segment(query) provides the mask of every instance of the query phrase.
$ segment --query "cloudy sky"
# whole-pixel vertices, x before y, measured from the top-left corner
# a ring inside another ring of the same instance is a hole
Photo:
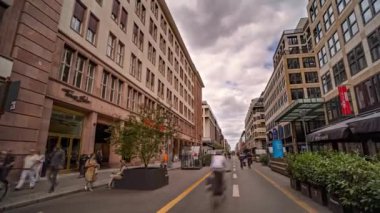
[[[272,63],[272,56],[283,30],[295,28],[300,17],[306,16],[306,8],[307,0],[166,0],[169,7],[192,58],[204,82],[203,99],[209,103],[225,136],[233,149],[244,128],[244,121],[251,99],[259,96],[264,89],[273,70]]]

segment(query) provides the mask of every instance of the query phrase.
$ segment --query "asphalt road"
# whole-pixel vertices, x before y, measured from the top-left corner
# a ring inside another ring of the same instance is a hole
[[[178,213],[195,213],[212,212],[210,201],[210,193],[206,191],[204,181],[195,187],[191,192],[188,188],[203,177],[210,171],[207,167],[200,170],[174,170],[169,172],[170,184],[158,190],[152,191],[108,190],[104,188],[98,189],[93,192],[84,192],[40,203],[22,208],[12,210],[11,213],[68,213],[84,212],[117,213],[121,212],[136,213],[145,213],[156,212],[185,191],[190,192],[182,199],[178,199],[174,206],[169,212]],[[232,170],[232,160],[231,163],[231,172],[225,174],[227,187],[224,199],[219,199],[218,205],[214,212],[229,213],[261,212],[270,213],[291,213],[312,212],[308,209],[303,207],[288,195],[277,188],[268,180],[258,173],[258,170],[262,171],[271,177],[274,182],[286,181],[288,183],[288,179],[272,172],[256,164],[254,168],[241,170],[236,160],[236,169]],[[304,202],[314,208],[315,212],[329,212],[323,207],[318,207],[309,199],[296,194],[296,198],[304,199]]]

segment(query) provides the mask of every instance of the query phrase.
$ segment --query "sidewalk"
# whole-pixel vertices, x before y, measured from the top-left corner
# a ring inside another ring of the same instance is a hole
[[[2,202],[0,202],[0,212],[7,210],[29,205],[30,204],[44,201],[75,193],[79,192],[84,191],[85,182],[84,178],[78,178],[78,172],[68,174],[58,175],[58,185],[53,193],[48,193],[50,185],[46,178],[42,178],[33,190],[28,188],[28,183],[24,184],[24,189],[20,191],[14,191],[13,185],[6,196]],[[104,187],[109,183],[111,172],[118,170],[116,168],[109,169],[99,170],[97,180],[94,184],[94,188],[100,187]],[[169,170],[180,169],[180,162],[174,162]],[[153,164],[152,166],[159,166],[159,164]]]

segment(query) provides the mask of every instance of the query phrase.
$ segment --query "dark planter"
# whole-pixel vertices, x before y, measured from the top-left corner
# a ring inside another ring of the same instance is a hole
[[[310,185],[308,183],[302,182],[301,183],[301,193],[306,196],[310,198],[311,197],[310,194]]]
[[[132,169],[125,169],[123,172],[123,178],[120,180],[115,180],[114,184],[114,188],[119,189],[123,189],[144,190],[152,190],[160,188],[166,185],[168,185],[169,181],[169,177],[166,169],[162,168],[134,168]]]
[[[291,177],[290,180],[291,189],[292,188],[295,190],[299,191],[301,190],[300,181],[297,180]]]
[[[310,192],[312,200],[313,200],[318,203],[322,205],[327,205],[327,194],[326,190],[322,187],[313,185],[310,185]]]
[[[331,196],[331,194],[328,198],[328,208],[334,213],[343,213],[345,212],[343,206],[339,203],[338,199],[334,196]]]

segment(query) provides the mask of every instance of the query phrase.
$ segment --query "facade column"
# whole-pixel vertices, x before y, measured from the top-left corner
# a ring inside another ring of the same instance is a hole
[[[42,153],[45,153],[46,145],[49,132],[50,123],[53,107],[53,100],[45,97],[44,104],[41,120],[41,123],[39,132],[39,136],[37,144],[36,149]]]
[[[98,114],[95,112],[91,112],[85,117],[82,130],[81,143],[81,154],[90,154],[94,152],[95,139],[96,127],[97,120]]]
[[[294,122],[291,122],[291,127],[292,137],[292,141],[293,151],[294,153],[298,153],[297,137],[296,131],[296,127]]]

